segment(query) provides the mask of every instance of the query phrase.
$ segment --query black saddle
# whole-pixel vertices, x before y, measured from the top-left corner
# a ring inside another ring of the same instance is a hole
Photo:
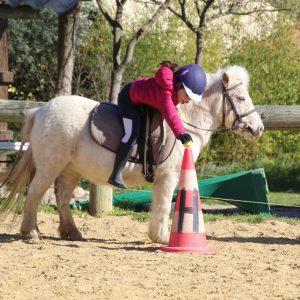
[[[167,159],[173,149],[176,140],[174,135],[162,118],[160,113],[158,110],[145,106],[143,109],[143,113],[141,133],[138,139],[137,143],[134,147],[132,154],[129,160],[131,162],[143,164],[143,173],[146,179],[151,182],[153,181],[154,167]],[[92,137],[96,143],[109,150],[116,153],[121,140],[124,135],[124,130],[123,123],[118,110],[117,105],[110,103],[103,102],[95,106],[90,115],[90,132]]]

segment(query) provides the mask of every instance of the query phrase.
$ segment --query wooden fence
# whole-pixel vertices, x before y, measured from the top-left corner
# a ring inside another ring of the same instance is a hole
[[[291,129],[300,130],[300,105],[289,106],[283,105],[284,106],[276,105],[257,105],[256,108],[259,114],[260,114],[266,130],[278,130]],[[17,100],[4,100],[0,99],[0,122],[22,122],[29,109],[42,107],[46,102],[25,101]]]

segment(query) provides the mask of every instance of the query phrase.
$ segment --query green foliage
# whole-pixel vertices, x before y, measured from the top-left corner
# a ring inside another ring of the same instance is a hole
[[[178,27],[178,19],[171,15],[168,19],[163,22],[168,24],[167,30],[159,21],[138,43],[135,49],[135,54],[132,63],[128,67],[125,73],[124,82],[130,82],[139,77],[152,77],[157,70],[160,62],[164,60],[168,60],[183,65],[193,62],[195,50],[190,50],[190,48],[194,49],[194,40],[191,48],[191,35],[189,30],[184,27]],[[183,38],[178,40],[178,35],[179,33]],[[180,34],[177,30],[176,29],[180,30]]]
[[[9,99],[21,100],[30,99],[28,100],[47,101],[54,97],[55,83],[57,71],[57,41],[58,19],[57,14],[50,9],[41,9],[38,19],[29,20],[23,19],[9,19],[9,68],[14,74],[14,83],[8,87]],[[15,140],[20,140],[20,133],[22,124],[16,123],[9,123],[9,129],[14,131],[14,136]]]
[[[85,190],[89,190],[91,186],[90,182],[86,179],[85,178],[81,178],[79,184],[77,184]]]
[[[73,84],[74,94],[83,95],[86,97],[99,101],[107,101],[109,94],[112,64],[112,39],[111,30],[109,26],[102,15],[98,12],[92,10],[87,13],[92,21],[81,30],[82,34],[78,42],[78,46],[74,74],[74,79]]]
[[[204,38],[204,47],[202,57],[202,62],[201,64],[206,71],[206,72],[213,73],[223,64],[224,57],[223,48],[223,38],[221,33],[220,30],[214,29],[208,29],[205,31]],[[192,43],[195,44],[195,40],[194,42],[195,36]]]
[[[271,35],[267,35],[262,39],[245,39],[240,46],[228,58],[226,64],[235,64],[244,65],[250,73],[250,94],[255,104],[288,105],[300,104],[300,66],[299,62],[300,52],[299,42],[296,38],[297,27],[293,20],[286,17],[280,19],[275,24]],[[257,141],[247,141],[237,136],[229,134],[218,134],[213,137],[209,145],[202,154],[199,164],[203,169],[213,163],[218,166],[224,166],[221,172],[228,173],[261,167],[265,168],[268,183],[271,190],[299,190],[300,184],[300,170],[299,166],[300,150],[300,131],[271,131],[266,133]]]
[[[162,24],[158,22],[146,36],[137,44],[133,61],[125,73],[125,82],[129,82],[139,77],[153,76],[158,67],[159,62],[165,60],[169,60],[183,66],[187,64],[194,63],[196,52],[195,40],[196,38],[194,33],[185,26],[183,26],[181,21],[177,17],[170,15],[168,20],[163,20],[169,24],[167,29],[163,28]],[[221,45],[222,39],[221,34],[219,31],[211,29],[205,33],[205,46],[203,56],[203,68],[209,72],[215,71],[220,66],[222,59],[222,49]]]
[[[31,20],[19,19],[9,19],[10,34],[9,39],[9,60],[10,68],[14,73],[15,81],[9,88],[9,95],[11,99],[26,99],[42,101],[47,101],[54,95],[55,83],[55,75],[57,72],[57,38],[58,20],[57,15],[51,9],[43,9],[40,13],[40,18]]]
[[[299,61],[300,53],[300,49],[296,42],[295,38],[296,28],[287,22],[283,22],[279,21],[273,31],[271,35],[262,40],[248,40],[243,43],[240,49],[228,58],[229,64],[241,64],[245,65],[251,75],[250,88],[251,94],[256,104],[270,104],[287,105],[300,104],[300,100],[299,96],[300,92],[300,66]]]
[[[264,166],[268,183],[270,190],[275,191],[280,191],[289,190],[300,191],[300,170],[299,161],[300,155],[296,154],[297,159],[293,162],[293,157],[288,155],[279,155],[274,159],[264,163]]]
[[[218,176],[233,173],[259,168],[264,168],[269,188],[272,191],[285,191],[289,190],[300,191],[300,171],[299,164],[300,154],[290,152],[286,153],[280,152],[272,152],[268,154],[264,147],[262,147],[249,154],[241,152],[240,148],[233,148],[236,150],[233,151],[229,149],[230,144],[226,142],[226,138],[223,139],[224,145],[223,151],[218,149],[218,146],[211,146],[206,148],[198,163],[198,172],[201,178]],[[244,141],[240,141],[241,145]],[[233,158],[235,154],[237,158]]]

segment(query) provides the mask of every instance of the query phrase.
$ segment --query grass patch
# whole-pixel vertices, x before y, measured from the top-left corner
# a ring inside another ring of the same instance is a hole
[[[204,220],[207,221],[229,220],[230,220],[241,223],[260,223],[268,219],[271,219],[275,217],[271,216],[254,215],[250,214],[235,214],[231,215],[215,214],[204,214]]]
[[[149,221],[150,215],[150,213],[148,212],[135,212],[131,210],[127,209],[120,208],[118,207],[114,207],[114,208],[110,215],[115,216],[130,216],[134,219],[140,222],[145,222]]]
[[[209,198],[201,197],[201,202],[202,204],[213,205],[228,205],[228,206],[232,205],[232,204],[225,201],[218,200],[213,198]]]
[[[268,195],[268,200],[269,204],[285,205],[289,205],[300,206],[300,193],[290,192],[270,192]]]
[[[40,204],[38,207],[38,212],[42,212],[46,213],[53,214],[57,215],[58,213],[56,206],[52,205],[50,205]]]
[[[298,218],[293,218],[281,217],[270,215],[262,215],[242,214],[224,215],[222,214],[204,214],[204,221],[207,222],[213,222],[223,220],[231,220],[238,223],[244,223],[257,224],[262,223],[268,220],[276,221],[280,221],[293,225],[299,224],[300,223],[300,219]]]
[[[38,212],[42,212],[51,214],[58,215],[57,207],[55,205],[51,205],[41,204],[38,207]],[[75,215],[84,218],[88,215],[88,212],[84,210],[80,210],[75,208],[74,209],[72,208],[71,210],[73,215]]]
[[[231,220],[240,223],[260,223],[268,219],[274,219],[274,217],[272,216],[253,215],[251,214],[235,214],[231,215],[215,214],[204,214],[204,221],[210,221],[215,222],[213,221],[227,220]]]
[[[270,192],[267,196],[269,204],[280,205],[285,205],[300,206],[300,193],[292,192]],[[225,201],[221,201],[216,199],[210,198],[208,199],[204,197],[201,197],[201,201],[203,204],[214,205],[232,205],[232,204]]]

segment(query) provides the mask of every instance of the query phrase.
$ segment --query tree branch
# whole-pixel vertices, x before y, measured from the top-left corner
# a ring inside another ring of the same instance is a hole
[[[168,8],[170,4],[173,0],[166,0],[155,13],[152,17],[143,27],[138,30],[129,43],[126,49],[126,53],[121,65],[123,69],[124,68],[131,62],[133,55],[134,49],[139,39],[146,33],[147,33],[152,26],[166,9]]]
[[[172,13],[183,21],[191,31],[195,33],[196,31],[196,27],[187,17],[185,13],[185,10],[183,6],[182,7],[184,1],[178,0],[181,7],[181,13],[177,12],[176,10],[171,7],[168,7],[168,10],[172,12]],[[154,1],[156,0],[151,0]]]
[[[208,10],[214,2],[216,0],[207,0],[209,1],[205,1],[205,5],[202,11],[202,13],[199,6],[199,2],[198,1],[194,1],[197,2],[196,4],[199,17],[199,28],[201,28],[205,26],[206,16]]]
[[[291,8],[277,8],[279,9],[273,8],[257,8],[249,10],[244,10],[248,3],[249,4],[253,3],[251,4],[257,3],[254,1],[250,1],[244,2],[246,1],[239,0],[239,1],[231,3],[232,4],[227,5],[227,9],[223,11],[221,6],[219,6],[219,12],[207,18],[207,21],[211,21],[222,17],[226,15],[239,15],[237,16],[250,15],[256,13],[261,13],[268,12],[272,13],[274,12],[291,11]],[[257,2],[261,7],[268,2],[265,1],[261,2],[260,0],[259,2]]]
[[[109,14],[107,10],[105,5],[102,0],[96,0],[96,1],[98,5],[100,10],[105,18],[109,24],[113,27],[115,26],[115,22]]]

